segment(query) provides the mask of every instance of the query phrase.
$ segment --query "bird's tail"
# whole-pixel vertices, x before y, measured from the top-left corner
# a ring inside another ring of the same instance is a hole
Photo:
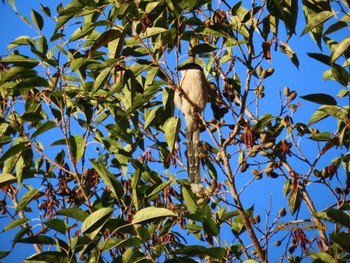
[[[196,193],[200,191],[202,186],[201,183],[200,167],[200,163],[199,152],[198,153],[200,139],[199,136],[199,130],[197,129],[196,131],[192,132],[187,131],[186,135],[187,151],[187,166],[189,178],[189,180],[193,192]]]

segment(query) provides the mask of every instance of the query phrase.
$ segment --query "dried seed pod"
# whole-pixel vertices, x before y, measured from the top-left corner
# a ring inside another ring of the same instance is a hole
[[[285,207],[282,207],[279,211],[279,215],[282,217],[284,217],[286,214],[287,213]]]
[[[255,223],[258,224],[260,223],[261,219],[259,215],[257,214],[254,219],[255,219]]]
[[[288,99],[289,102],[293,101],[297,96],[297,92],[296,91],[292,91],[289,96]]]
[[[256,169],[253,169],[251,170],[252,174],[256,176],[256,175],[260,174],[260,171]]]
[[[286,96],[286,97],[290,96],[290,91],[289,87],[286,86],[284,89],[284,96]]]
[[[275,144],[274,142],[269,142],[265,144],[265,148],[267,149],[271,149]]]
[[[257,68],[257,72],[260,77],[263,71],[262,65],[261,67],[260,64]]]
[[[276,246],[280,246],[281,245],[281,241],[279,240],[275,242],[274,245]]]

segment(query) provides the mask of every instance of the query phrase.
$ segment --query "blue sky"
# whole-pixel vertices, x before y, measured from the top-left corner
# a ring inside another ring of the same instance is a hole
[[[334,81],[322,81],[322,73],[329,68],[307,56],[306,52],[320,52],[317,46],[308,35],[302,37],[294,36],[288,44],[297,54],[300,61],[299,70],[292,64],[287,56],[273,50],[270,66],[277,66],[273,78],[268,79],[265,84],[266,94],[267,98],[261,101],[262,112],[270,112],[277,115],[279,112],[279,106],[278,93],[282,88],[282,94],[284,86],[289,86],[291,90],[296,90],[299,96],[319,92],[326,93],[335,96],[339,91],[340,86]],[[9,51],[5,50],[9,43],[19,36],[28,35],[32,37],[37,37],[38,33],[27,25],[16,15],[10,5],[7,3],[0,6],[0,21],[3,26],[0,30],[0,56],[5,56]],[[248,207],[253,204],[257,207],[265,207],[269,202],[271,197],[273,201],[272,206],[276,208],[271,212],[276,214],[281,206],[286,206],[286,201],[283,197],[281,189],[284,182],[284,179],[277,179],[270,183],[263,185],[258,182],[252,184],[249,192],[243,195],[244,204]],[[294,115],[294,121],[300,121],[307,122],[314,111],[320,106],[297,98],[295,103],[301,102],[302,106],[297,111]],[[17,7],[20,13],[30,18],[30,13],[32,8],[40,12],[40,2],[44,5],[52,5],[54,9],[58,2],[53,3],[46,0],[47,1],[16,1]],[[17,245],[14,252],[8,257],[3,260],[4,263],[9,262],[17,262],[28,254],[22,250],[25,246]],[[310,192],[311,196],[316,197],[315,201],[316,207],[325,207],[323,194],[319,193],[319,188],[313,186]],[[320,130],[331,125],[336,128],[336,121],[327,121],[317,125]],[[51,23],[45,23],[44,32],[51,35],[53,31],[52,23],[48,26]],[[333,154],[322,159],[319,165],[328,164],[335,155]],[[10,231],[6,234],[1,234],[2,239],[13,238],[14,231]],[[306,151],[309,156],[315,156],[316,148],[309,147]],[[299,21],[297,35],[301,33],[304,26],[301,18]],[[0,218],[0,230],[8,223]],[[246,182],[246,180],[238,181],[238,184],[241,188]],[[301,217],[310,217],[307,212],[305,215],[301,214]],[[249,195],[250,191],[256,193],[254,196]],[[263,208],[259,213],[264,214]],[[302,141],[309,140],[304,137]],[[303,14],[299,14],[300,19]],[[8,244],[5,249],[9,249]],[[45,21],[48,22],[47,17]]]

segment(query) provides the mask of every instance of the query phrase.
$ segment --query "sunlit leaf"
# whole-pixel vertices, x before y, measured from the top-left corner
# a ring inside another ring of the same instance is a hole
[[[82,135],[78,134],[77,135],[71,136],[69,139],[69,144],[71,153],[73,158],[74,158],[75,162],[78,162],[83,155],[85,150],[85,148],[84,139]]]
[[[176,117],[170,117],[165,123],[163,127],[164,132],[166,141],[168,145],[169,149],[170,152],[172,153],[174,149],[177,137],[180,130],[181,123],[180,118]]]
[[[105,207],[99,209],[90,215],[85,219],[81,228],[81,231],[84,233],[93,231],[101,225],[103,225],[113,212],[114,208],[110,207]]]
[[[135,215],[132,221],[133,224],[137,224],[150,220],[157,219],[161,217],[176,217],[176,214],[173,212],[165,208],[155,207],[148,207],[138,211]]]
[[[18,203],[17,207],[16,208],[16,214],[17,214],[23,210],[30,202],[36,199],[37,199],[43,195],[43,193],[39,191],[41,190],[39,189],[35,189],[35,188],[26,192],[22,197]]]
[[[88,213],[78,208],[63,208],[56,212],[57,215],[61,215],[69,217],[77,220],[83,222],[89,215]]]
[[[289,194],[288,201],[289,208],[291,215],[293,215],[298,211],[299,211],[301,203],[302,198],[299,190],[296,190],[294,193],[293,191]]]
[[[31,220],[27,218],[19,218],[19,219],[12,221],[7,225],[4,227],[3,231],[7,231],[15,228],[29,222]]]
[[[119,180],[109,172],[107,168],[96,159],[90,159],[90,161],[93,166],[107,186],[112,192],[117,200],[121,199],[124,193],[123,187],[122,186]]]
[[[7,173],[1,173],[0,176],[0,187],[2,187],[13,183],[17,181],[17,178],[11,174]]]
[[[44,21],[42,17],[38,12],[33,9],[32,10],[31,14],[32,20],[33,22],[36,27],[41,31],[43,27],[44,23]]]
[[[314,259],[319,260],[322,262],[327,263],[334,263],[336,261],[330,254],[323,252],[311,252],[310,251],[309,256]]]
[[[59,219],[51,219],[43,223],[52,229],[57,231],[63,234],[65,234],[66,230],[66,225],[63,220]]]
[[[350,45],[350,37],[346,37],[348,38],[343,39],[338,45],[336,49],[332,55],[331,56],[331,63],[335,62],[341,55],[343,55],[346,50],[348,50],[348,49]]]
[[[120,37],[122,32],[121,30],[117,29],[111,29],[101,34],[98,39],[94,42],[89,51],[89,56],[91,56],[93,52],[94,52],[99,48],[106,45],[110,42]]]
[[[49,130],[54,128],[55,126],[56,128],[56,123],[54,121],[50,121],[50,120],[46,122],[45,122],[37,127],[37,130],[32,134],[31,139],[33,139],[39,135]]]
[[[307,24],[303,30],[302,35],[306,34],[307,33],[316,27],[323,24],[323,23],[329,19],[334,16],[334,13],[330,11],[322,11],[314,16],[309,20]]]

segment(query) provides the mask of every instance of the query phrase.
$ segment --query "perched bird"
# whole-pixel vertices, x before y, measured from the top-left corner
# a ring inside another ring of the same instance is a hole
[[[180,91],[175,93],[174,102],[184,115],[186,126],[187,161],[187,168],[192,190],[195,193],[200,191],[201,187],[200,162],[199,153],[198,151],[200,139],[199,132],[199,124],[200,120],[197,114],[202,112],[207,104],[208,96],[208,90],[207,81],[203,72],[203,70],[197,63],[189,63],[177,69],[181,72],[182,77],[179,84]]]

